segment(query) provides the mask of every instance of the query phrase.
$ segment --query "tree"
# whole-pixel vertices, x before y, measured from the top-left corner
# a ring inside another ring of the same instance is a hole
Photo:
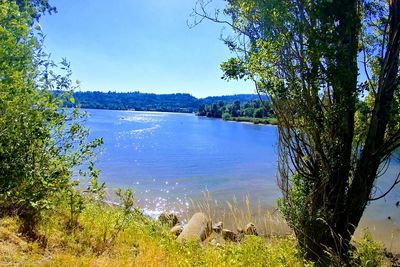
[[[34,20],[38,21],[40,19],[41,15],[45,14],[46,12],[50,14],[55,12],[56,14],[57,10],[53,5],[52,7],[48,1],[49,0],[17,0],[15,1],[19,8],[21,12],[25,12],[23,13],[28,14],[33,19],[31,22],[32,24]]]
[[[241,114],[239,114],[240,110],[240,101],[236,100],[227,107],[229,112],[230,113],[232,117],[237,117]]]
[[[400,1],[348,0],[327,1],[323,0],[267,0],[229,0],[222,16],[220,12],[207,13],[207,6],[211,1],[199,1],[194,10],[195,24],[206,18],[215,22],[228,24],[236,35],[229,36],[223,40],[239,56],[221,65],[227,79],[247,78],[253,80],[259,94],[266,93],[270,99],[278,120],[279,144],[279,181],[283,194],[281,209],[308,258],[320,263],[329,261],[326,252],[334,253],[344,260],[348,259],[351,238],[368,203],[385,195],[400,182],[400,175],[394,178],[393,186],[381,196],[377,195],[374,185],[381,172],[380,167],[389,162],[392,152],[400,146],[399,76],[400,20]],[[366,75],[359,76],[359,64]]]
[[[88,131],[81,125],[85,117],[78,109],[71,109],[63,108],[63,103],[73,101],[71,90],[75,88],[70,79],[69,63],[63,60],[57,74],[56,66],[43,51],[43,40],[44,36],[33,22],[37,18],[35,8],[27,1],[23,1],[23,8],[14,1],[0,1],[0,132],[0,205],[1,215],[12,214],[18,215],[22,222],[21,229],[22,233],[35,239],[35,227],[43,210],[54,208],[57,198],[66,199],[67,195],[75,190],[76,181],[71,180],[73,169],[79,169],[79,165],[86,164],[89,168],[88,173],[92,179],[92,185],[97,186],[97,172],[93,167],[91,160],[94,155],[94,149],[103,141],[99,139],[87,141]]]
[[[253,107],[247,107],[249,108],[244,108],[241,112],[241,116],[248,117],[253,117],[255,111]],[[260,114],[261,116],[264,114]]]
[[[263,118],[265,113],[266,113],[266,110],[262,107],[255,109],[254,112],[254,117],[257,118]]]
[[[197,115],[202,116],[206,116],[206,105],[202,104],[198,106],[200,107],[199,108],[197,114]]]

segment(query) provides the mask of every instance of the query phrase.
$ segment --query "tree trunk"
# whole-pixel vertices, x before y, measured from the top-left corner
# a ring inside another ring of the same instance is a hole
[[[391,0],[389,3],[389,9],[388,42],[380,76],[378,92],[376,96],[375,104],[367,138],[356,170],[355,175],[348,194],[347,209],[347,223],[346,230],[354,232],[354,229],[358,224],[369,201],[371,192],[376,178],[378,169],[382,159],[385,155],[380,153],[385,141],[385,134],[392,106],[395,91],[399,85],[398,75],[399,67],[400,29],[400,0]],[[349,227],[349,225],[354,225],[354,227]]]
[[[346,259],[349,248],[349,237],[341,223],[346,216],[346,187],[350,178],[351,165],[354,131],[354,118],[356,98],[358,69],[357,65],[358,43],[360,25],[357,0],[351,1],[334,1],[321,12],[321,21],[324,21],[326,14],[333,16],[338,25],[334,27],[335,37],[323,36],[321,41],[327,47],[334,42],[335,48],[335,53],[326,53],[329,71],[332,76],[331,81],[332,91],[332,104],[328,107],[334,116],[329,119],[325,119],[325,133],[322,137],[327,162],[314,179],[310,204],[309,219],[305,221],[301,229],[296,232],[300,245],[306,253],[307,258],[323,265],[328,264],[328,254]],[[332,24],[332,18],[328,18],[328,22]],[[316,166],[323,166],[321,162]]]
[[[357,58],[358,38],[357,25],[348,16],[358,17],[357,12],[358,1],[349,1],[340,4],[345,11],[339,22],[339,47],[336,56],[333,71],[338,72],[334,85],[334,99],[333,108],[339,107],[343,110],[340,117],[333,121],[330,138],[332,143],[336,142],[329,154],[329,161],[330,170],[315,180],[323,180],[314,187],[315,196],[311,204],[310,220],[305,223],[302,228],[295,230],[301,247],[306,251],[306,256],[319,264],[324,265],[331,261],[333,255],[347,263],[350,241],[366,207],[369,202],[379,166],[386,155],[379,152],[385,141],[385,134],[387,126],[395,89],[399,86],[398,82],[400,35],[400,0],[392,0],[389,4],[388,42],[377,95],[368,134],[354,173],[351,173],[351,162],[353,145],[354,125],[354,118],[358,70],[356,62]]]

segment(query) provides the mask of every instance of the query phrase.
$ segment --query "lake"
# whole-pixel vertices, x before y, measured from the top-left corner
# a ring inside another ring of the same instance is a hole
[[[90,115],[87,124],[91,131],[91,137],[104,137],[104,153],[99,155],[97,167],[101,170],[100,179],[110,187],[133,188],[138,202],[148,213],[157,214],[165,210],[182,212],[191,205],[191,200],[199,200],[203,198],[203,192],[209,192],[214,200],[223,202],[235,198],[242,198],[247,195],[251,202],[273,207],[277,205],[275,200],[281,196],[276,180],[277,166],[277,130],[275,126],[230,122],[187,114],[149,112],[95,110],[86,110]],[[398,229],[400,221],[400,208],[396,208],[395,203],[400,200],[400,185],[385,198],[375,202],[367,208],[364,218],[364,224],[375,228],[383,225],[382,229]],[[390,187],[390,183],[400,169],[400,160],[393,159],[390,166],[377,185],[381,190]],[[386,219],[390,216],[391,220]]]
[[[167,202],[187,202],[187,197],[196,199],[202,196],[202,192],[209,191],[216,199],[230,199],[234,196],[243,196],[249,193],[252,200],[273,203],[280,193],[276,185],[276,143],[277,135],[275,126],[267,126],[230,122],[187,114],[147,112],[88,110],[91,115],[87,125],[91,130],[91,136],[104,138],[104,153],[99,156],[98,167],[101,171],[101,179],[113,187],[133,187],[142,201],[147,198],[147,205],[157,202],[162,206]]]

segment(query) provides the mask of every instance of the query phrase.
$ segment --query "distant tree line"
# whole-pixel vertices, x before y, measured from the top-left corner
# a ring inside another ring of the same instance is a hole
[[[270,102],[264,101],[262,104],[260,100],[252,100],[247,102],[243,104],[238,100],[231,103],[225,103],[222,101],[218,101],[217,103],[209,104],[201,104],[198,111],[197,115],[215,118],[221,118],[225,120],[238,120],[236,118],[242,118],[243,121],[246,121],[245,117],[249,121],[256,121],[250,119],[274,118],[275,115],[271,107]],[[257,122],[262,122],[261,120]]]
[[[121,110],[157,111],[176,112],[196,112],[199,100],[189,94],[183,94],[179,93],[175,94],[149,94],[137,92],[121,93],[113,92],[103,93],[105,92],[78,92],[74,93],[74,97],[76,100],[76,104],[83,108],[102,109]]]
[[[69,106],[79,106],[82,108],[101,109],[122,110],[155,111],[192,113],[198,111],[200,106],[205,105],[209,105],[221,101],[228,103],[236,101],[234,100],[245,102],[257,99],[257,95],[253,94],[244,94],[225,96],[218,96],[203,98],[199,99],[189,94],[182,93],[170,94],[157,94],[134,92],[121,93],[115,92],[107,92],[90,91],[86,92],[75,92],[74,94],[75,104],[70,103]]]

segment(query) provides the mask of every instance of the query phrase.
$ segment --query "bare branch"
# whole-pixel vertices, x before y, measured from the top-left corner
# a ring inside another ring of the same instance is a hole
[[[393,184],[392,185],[385,193],[378,197],[368,199],[370,200],[368,201],[375,201],[385,197],[386,195],[394,189],[397,184],[400,184],[400,173],[399,173],[396,178]]]

